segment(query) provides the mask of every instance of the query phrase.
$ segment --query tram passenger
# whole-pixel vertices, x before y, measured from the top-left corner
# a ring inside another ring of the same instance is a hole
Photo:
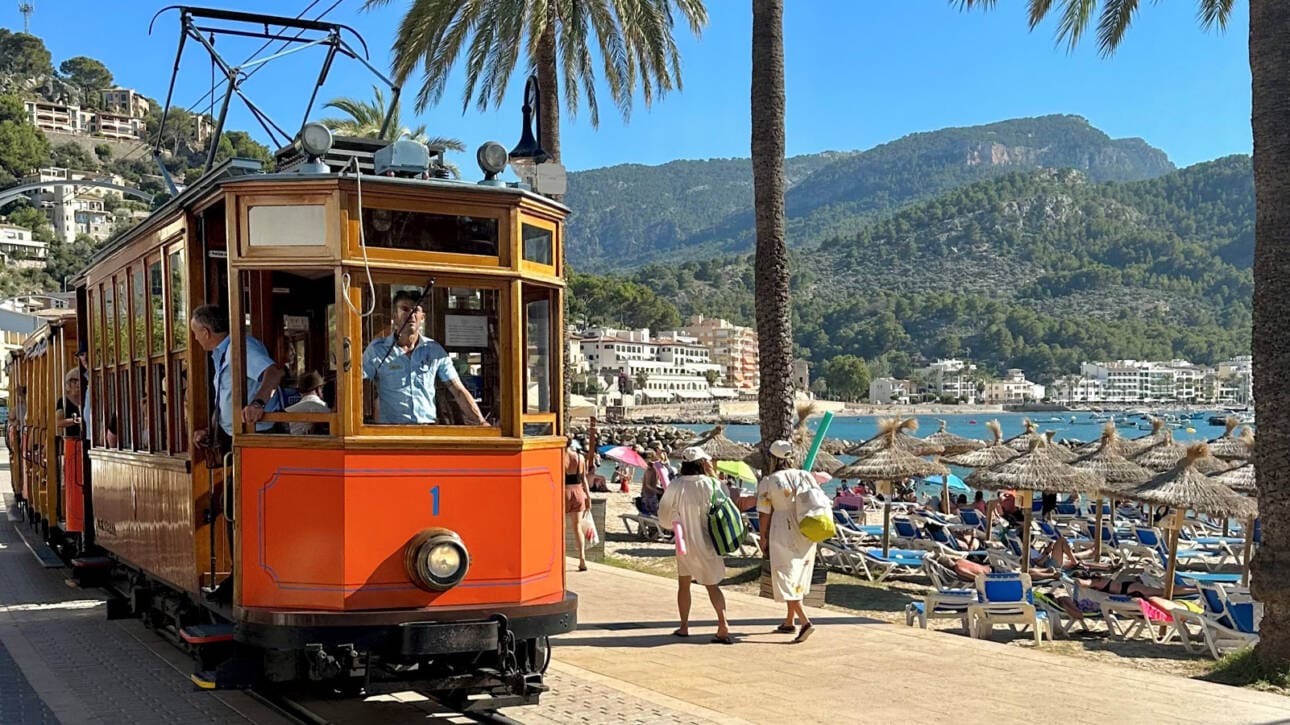
[[[298,387],[301,396],[300,400],[286,408],[287,413],[325,413],[330,412],[330,408],[322,397],[324,382],[322,375],[315,371],[310,371],[301,377]],[[306,435],[318,433],[318,424],[303,422],[294,422],[289,425],[291,435]]]
[[[364,351],[362,365],[363,377],[373,381],[376,389],[376,419],[379,424],[433,424],[437,422],[435,380],[443,381],[466,417],[465,425],[482,425],[486,422],[473,397],[461,381],[450,357],[442,345],[421,333],[425,317],[418,293],[408,290],[400,290],[394,295],[391,325],[393,331],[391,335],[373,340]]]
[[[229,353],[230,345],[228,316],[226,311],[214,305],[202,305],[195,309],[190,320],[190,329],[195,341],[210,354],[215,373],[215,403],[211,424],[231,439],[233,429],[232,368]],[[248,334],[244,340],[246,359],[246,396],[252,399],[241,409],[241,419],[246,423],[255,423],[257,432],[269,432],[273,424],[260,421],[265,413],[280,410],[281,405],[277,389],[284,372],[269,355],[262,342]],[[193,441],[199,448],[212,445],[211,429],[194,430]]]
[[[64,395],[56,403],[56,426],[59,430],[58,435],[62,438],[63,456],[63,480],[66,488],[65,511],[67,531],[80,532],[84,527],[84,511],[82,429],[82,380],[79,368],[67,371],[64,377]]]

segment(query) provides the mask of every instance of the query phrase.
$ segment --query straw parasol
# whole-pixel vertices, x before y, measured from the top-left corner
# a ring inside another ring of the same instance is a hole
[[[1027,452],[1030,448],[1030,442],[1041,437],[1037,430],[1037,425],[1028,418],[1023,419],[1024,432],[1003,442],[1019,453]]]
[[[1116,491],[1117,496],[1155,506],[1165,506],[1174,509],[1170,533],[1170,554],[1167,568],[1165,599],[1171,599],[1173,593],[1179,533],[1186,511],[1192,510],[1226,518],[1238,517],[1244,520],[1253,519],[1257,508],[1253,501],[1239,495],[1226,486],[1203,473],[1198,465],[1211,456],[1208,446],[1202,442],[1187,447],[1185,456],[1169,470],[1138,486]]]
[[[1102,480],[1092,473],[1074,468],[1055,457],[1047,441],[1042,437],[1037,436],[1031,440],[1029,449],[1026,453],[988,468],[978,470],[968,477],[967,483],[974,488],[997,491],[1008,489],[1015,489],[1025,493],[1021,501],[1023,516],[1022,572],[1029,571],[1030,534],[1032,510],[1031,492],[1038,491],[1048,493],[1096,493],[1103,484]]]
[[[1248,438],[1244,435],[1234,438],[1233,433],[1238,424],[1238,420],[1232,416],[1228,416],[1225,421],[1226,431],[1220,436],[1208,442],[1210,453],[1214,457],[1225,460],[1241,459],[1246,460],[1252,458],[1252,435]]]
[[[1072,463],[1072,467],[1093,473],[1101,478],[1109,489],[1144,483],[1154,476],[1154,472],[1127,459],[1121,453],[1125,448],[1126,441],[1119,437],[1114,423],[1107,423],[1099,440],[1095,451],[1078,459]],[[1102,521],[1103,517],[1102,496],[1096,497],[1096,535],[1094,553],[1095,558],[1100,558],[1102,539]]]
[[[806,424],[808,418],[815,413],[817,406],[813,403],[799,404],[796,411],[798,420],[789,440],[794,445],[794,457],[800,463],[804,460],[814,439]],[[817,454],[811,471],[820,471],[831,473],[842,467],[843,463],[833,455],[821,449]],[[744,454],[742,461],[759,470],[766,470],[767,466],[763,454],[763,442],[753,445],[752,451]]]
[[[894,424],[896,428],[893,439],[896,445],[915,456],[936,455],[944,452],[944,445],[917,437],[911,434],[919,428],[917,418],[902,419],[896,418],[879,421],[879,433],[873,437],[856,445],[845,451],[847,455],[863,457],[875,451],[884,449],[888,444],[883,426],[888,423]]]
[[[1123,441],[1124,450],[1120,452],[1128,458],[1134,454],[1139,453],[1164,440],[1167,430],[1164,426],[1164,419],[1157,417],[1150,417],[1151,432],[1143,436]]]
[[[748,456],[752,449],[747,445],[735,442],[724,435],[726,423],[718,423],[712,430],[707,431],[688,443],[686,447],[697,447],[702,449],[714,460],[722,460],[739,461]]]
[[[1003,443],[1001,427],[997,419],[986,423],[987,429],[993,433],[993,443],[979,449],[942,458],[942,461],[961,466],[977,468],[988,467],[1015,457],[1020,454]]]
[[[1245,494],[1254,495],[1258,494],[1256,474],[1253,462],[1248,462],[1228,470],[1215,474],[1211,474],[1211,478],[1224,484],[1236,492]]]
[[[1188,446],[1175,442],[1171,431],[1165,430],[1161,440],[1129,458],[1136,463],[1159,473],[1168,471],[1175,467],[1180,460],[1187,456]],[[1195,467],[1203,474],[1217,473],[1227,470],[1228,465],[1209,454],[1207,447],[1205,456],[1195,462]]]
[[[899,441],[899,435],[909,421],[902,421],[893,418],[880,422],[878,435],[871,439],[872,445],[866,454],[835,472],[838,477],[888,483],[913,477],[936,475],[948,475],[948,468],[940,464],[925,460],[904,449]],[[890,549],[890,525],[891,489],[884,490],[884,518],[883,551],[885,557]]]
[[[985,447],[985,442],[960,436],[947,431],[947,420],[938,420],[939,426],[936,432],[926,437],[923,441],[941,446],[945,455],[952,455],[979,450]],[[948,476],[943,478],[942,495],[942,512],[948,514],[950,510],[949,497],[949,481]],[[944,456],[939,460],[944,461]]]
[[[1049,451],[1053,456],[1065,463],[1070,463],[1081,457],[1075,451],[1068,447],[1058,443],[1054,440],[1056,431],[1048,431],[1043,434]]]

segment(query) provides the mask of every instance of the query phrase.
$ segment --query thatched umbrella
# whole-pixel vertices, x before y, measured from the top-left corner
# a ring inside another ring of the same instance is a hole
[[[1142,451],[1128,458],[1144,467],[1157,472],[1166,472],[1172,470],[1187,454],[1188,450],[1187,446],[1175,442],[1171,431],[1166,430],[1161,440]],[[1208,453],[1208,448],[1205,456],[1195,462],[1195,467],[1203,474],[1210,474],[1225,471],[1229,466]]]
[[[1023,419],[1024,432],[1004,441],[1004,443],[1019,453],[1027,452],[1030,448],[1030,441],[1043,437],[1037,430],[1037,425],[1028,418]]]
[[[1165,599],[1171,599],[1173,595],[1179,534],[1187,509],[1227,518],[1238,517],[1244,520],[1252,519],[1257,509],[1251,500],[1243,497],[1203,473],[1198,464],[1211,457],[1207,444],[1199,443],[1188,447],[1185,456],[1171,469],[1138,486],[1117,490],[1116,495],[1155,506],[1166,506],[1174,509],[1169,536],[1170,550],[1167,568]]]
[[[975,472],[968,478],[968,483],[975,488],[996,491],[1013,488],[1018,491],[1023,513],[1022,572],[1028,572],[1031,537],[1032,495],[1034,491],[1049,493],[1096,493],[1103,484],[1102,480],[1090,472],[1077,469],[1057,459],[1042,436],[1031,440],[1029,451],[1017,457]]]
[[[1157,417],[1150,417],[1151,432],[1143,436],[1128,440],[1123,440],[1123,448],[1122,455],[1128,457],[1141,452],[1165,439],[1165,434],[1169,432],[1164,426],[1164,419]]]
[[[884,520],[883,549],[884,557],[890,551],[890,513],[892,492],[890,486],[892,482],[914,477],[937,475],[948,475],[948,470],[945,466],[921,458],[905,450],[900,444],[898,436],[905,424],[896,418],[881,421],[878,436],[870,440],[875,443],[864,456],[838,470],[836,476],[846,478],[853,478],[885,484],[884,497]]]
[[[917,456],[935,455],[945,452],[944,446],[929,439],[922,439],[911,434],[918,429],[918,420],[912,417],[907,419],[885,419],[879,422],[879,433],[873,437],[856,445],[845,451],[846,454],[858,457],[864,457],[876,451],[885,449],[888,444],[887,436],[883,432],[883,426],[889,422],[896,426],[894,437],[895,444],[907,452]]]
[[[1055,431],[1047,431],[1043,435],[1050,453],[1055,457],[1065,463],[1071,463],[1081,457],[1074,450],[1055,441]]]
[[[806,425],[808,418],[816,412],[815,403],[799,404],[796,411],[798,420],[790,439],[794,447],[794,457],[799,463],[804,461],[813,441],[813,435]],[[832,473],[844,464],[833,455],[821,449],[817,454],[811,470]],[[763,441],[753,445],[751,452],[745,454],[741,460],[758,470],[766,470],[767,466],[763,453]]]
[[[731,440],[724,435],[726,423],[719,423],[713,428],[687,443],[687,447],[697,447],[702,449],[714,460],[724,460],[739,461],[744,459],[752,451],[751,447]]]
[[[1020,454],[1003,443],[1001,427],[997,420],[986,422],[986,427],[993,435],[993,442],[981,448],[967,452],[943,457],[942,461],[965,467],[980,468],[988,467],[1015,457]]]
[[[1252,435],[1247,438],[1244,434],[1240,437],[1232,435],[1238,424],[1236,417],[1228,416],[1225,422],[1226,429],[1222,435],[1208,442],[1210,453],[1214,457],[1225,460],[1233,460],[1237,459],[1248,460],[1252,458]]]
[[[960,436],[947,431],[947,421],[938,419],[939,426],[937,431],[923,439],[928,443],[942,446],[944,455],[954,455],[982,449],[986,444],[981,441]],[[947,514],[950,512],[948,475],[944,479],[942,495],[942,511]],[[944,456],[940,459],[944,463]]]
[[[1119,437],[1114,423],[1109,423],[1104,426],[1102,435],[1095,451],[1074,461],[1071,465],[1075,468],[1093,473],[1101,478],[1109,489],[1130,485],[1137,485],[1153,478],[1154,472],[1127,459],[1120,453],[1125,449],[1124,445],[1125,441]],[[1102,542],[1103,514],[1102,496],[1096,497],[1096,531],[1094,553],[1094,558],[1100,558]],[[1111,514],[1114,516],[1114,503]]]
[[[1257,496],[1258,491],[1257,487],[1256,472],[1252,461],[1221,473],[1210,475],[1213,479],[1222,483],[1237,492],[1250,496]],[[1250,520],[1245,522],[1245,538],[1242,557],[1243,569],[1242,583],[1247,586],[1250,567],[1250,558],[1252,554],[1254,521]],[[1228,534],[1227,523],[1225,519],[1223,534]]]

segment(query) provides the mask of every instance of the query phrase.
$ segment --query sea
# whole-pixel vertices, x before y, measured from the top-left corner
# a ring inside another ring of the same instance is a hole
[[[939,421],[945,420],[947,431],[965,437],[986,440],[992,439],[986,423],[995,420],[999,421],[1005,440],[1024,432],[1024,421],[1029,418],[1042,432],[1055,431],[1057,440],[1088,442],[1098,439],[1109,415],[1085,412],[1059,413],[997,413],[914,415],[920,425],[915,436],[927,436],[939,429]],[[1222,412],[1171,412],[1180,422],[1170,424],[1175,441],[1182,443],[1210,440],[1223,434],[1226,426],[1209,424],[1209,418]],[[877,434],[880,421],[891,416],[835,416],[825,434],[826,438],[856,442],[866,440]],[[1126,439],[1150,434],[1150,422],[1144,417],[1118,413],[1113,416],[1118,433]],[[745,424],[728,424],[724,432],[727,437],[737,442],[752,444],[760,440],[760,426]],[[675,424],[679,428],[701,433],[711,429],[712,424]],[[971,473],[971,469],[950,466],[952,474],[964,479]],[[940,487],[924,484],[917,489],[921,498],[932,493]],[[807,426],[813,433],[818,431],[822,416],[809,419]],[[599,472],[607,477],[613,472],[613,463],[600,466]],[[825,491],[832,494],[839,482],[835,481],[823,485]],[[845,462],[853,461],[853,456],[837,456]]]

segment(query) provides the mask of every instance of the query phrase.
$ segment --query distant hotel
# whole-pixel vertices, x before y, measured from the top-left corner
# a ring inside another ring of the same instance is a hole
[[[1052,401],[1062,403],[1111,403],[1144,404],[1173,403],[1192,405],[1221,405],[1248,406],[1253,404],[1252,375],[1252,360],[1250,356],[1239,356],[1213,366],[1196,365],[1184,360],[1160,361],[1123,360],[1111,362],[1083,363],[1080,375],[1061,378],[1050,386]]]

